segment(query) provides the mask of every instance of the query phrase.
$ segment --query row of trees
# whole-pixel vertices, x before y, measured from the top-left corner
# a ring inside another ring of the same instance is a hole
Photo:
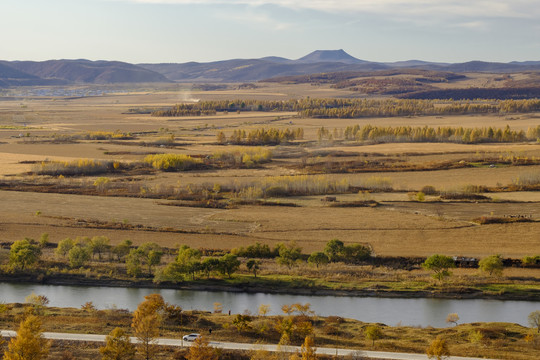
[[[158,271],[155,277],[156,281],[167,281],[178,282],[188,278],[195,279],[198,274],[203,274],[208,278],[214,273],[218,272],[230,278],[239,268],[241,264],[237,257],[252,259],[275,258],[277,263],[291,268],[303,258],[302,250],[294,241],[286,244],[280,243],[272,249],[266,244],[257,243],[245,247],[235,248],[220,257],[211,256],[203,257],[202,251],[185,245],[179,248],[174,260]],[[125,262],[128,275],[135,277],[154,274],[154,268],[162,263],[165,250],[155,243],[149,242],[133,248],[131,240],[125,240],[115,246],[110,245],[110,240],[104,236],[96,236],[92,238],[84,237],[74,239],[68,238],[60,240],[54,252],[57,256],[68,260],[71,267],[76,268],[83,266],[91,259],[102,261],[107,254],[109,261],[115,258],[118,262]],[[307,262],[317,267],[332,262],[359,263],[368,259],[372,254],[372,247],[367,244],[357,244],[345,245],[340,239],[331,239],[322,252],[313,252],[307,258]],[[42,248],[48,245],[48,234],[43,233],[39,243],[29,238],[13,242],[10,249],[10,263],[13,267],[22,271],[37,262],[42,252]],[[455,259],[445,255],[436,254],[427,258],[423,264],[424,268],[434,272],[433,277],[441,281],[452,273],[448,270],[455,267]],[[501,276],[504,265],[501,255],[491,255],[479,261],[479,269],[491,275]],[[248,261],[247,268],[256,275],[261,265],[260,261]],[[525,265],[536,263],[537,257],[525,257],[523,261]]]
[[[452,275],[450,269],[455,268],[456,264],[454,258],[445,255],[435,254],[426,259],[422,265],[424,268],[433,272],[432,276],[437,280],[441,281]],[[504,264],[501,255],[491,255],[479,261],[479,270],[492,276],[492,275],[501,276],[504,268]]]
[[[290,129],[288,128],[284,130],[276,128],[261,128],[247,131],[245,130],[234,130],[232,134],[228,137],[221,131],[219,132],[216,139],[218,143],[223,144],[248,145],[277,145],[286,142],[303,139],[304,133],[303,128]]]
[[[362,126],[356,125],[354,126],[348,126],[343,133],[344,139],[348,140],[365,141],[390,142],[452,142],[456,143],[509,142],[519,142],[529,140],[535,140],[540,138],[540,127],[530,127],[526,133],[522,130],[511,130],[508,124],[504,129],[500,129],[490,127],[478,128],[448,127],[439,127],[435,128],[426,126],[422,127],[400,126],[402,127],[384,127],[369,125]],[[319,140],[330,137],[329,131],[322,128],[318,132],[319,136]]]
[[[526,100],[492,100],[458,101],[425,100],[407,99],[386,99],[382,100],[368,99],[310,99],[301,103],[300,115],[304,117],[333,118],[355,118],[433,115],[481,114],[491,113],[496,114],[531,112],[540,110],[540,100],[536,99]]]
[[[296,100],[282,101],[248,100],[216,100],[212,101],[202,101],[192,104],[178,104],[168,109],[153,111],[151,116],[187,116],[208,115],[212,115],[219,111],[225,112],[226,111],[296,111],[300,110],[299,104]]]
[[[173,153],[149,155],[144,158],[144,162],[159,170],[168,171],[183,171],[206,167],[221,167],[225,166],[234,167],[250,167],[271,161],[272,157],[272,151],[262,147],[235,147],[235,148],[222,151],[218,151],[210,155],[203,159],[189,156],[184,154],[171,154]]]
[[[499,114],[532,112],[540,110],[540,99],[512,100],[493,100],[479,99],[472,101],[433,100],[405,99],[315,99],[307,98],[305,99],[280,101],[242,100],[204,101],[193,104],[178,104],[169,109],[154,111],[152,116],[178,116],[211,115],[219,111],[297,111],[304,117],[339,118],[352,118],[402,116],[429,115],[480,114],[490,113]]]

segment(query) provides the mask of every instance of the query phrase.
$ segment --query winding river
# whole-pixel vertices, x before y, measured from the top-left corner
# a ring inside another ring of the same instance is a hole
[[[293,295],[258,293],[245,293],[136,288],[93,287],[0,283],[0,302],[8,303],[15,302],[24,302],[25,297],[33,292],[39,295],[45,295],[50,301],[49,306],[64,307],[78,307],[90,300],[98,309],[119,308],[134,310],[147,294],[160,293],[166,301],[180,306],[186,310],[203,310],[212,311],[216,302],[222,304],[224,312],[241,313],[248,311],[255,314],[262,303],[270,305],[270,314],[279,314],[282,305],[296,303],[309,303],[316,314],[323,316],[335,315],[367,322],[376,322],[392,325],[430,326],[439,327],[449,326],[445,320],[448,313],[458,313],[461,323],[480,322],[509,322],[527,325],[527,315],[533,311],[540,310],[540,302],[474,299],[466,300],[422,298],[418,299],[398,298],[383,298],[339,296]]]

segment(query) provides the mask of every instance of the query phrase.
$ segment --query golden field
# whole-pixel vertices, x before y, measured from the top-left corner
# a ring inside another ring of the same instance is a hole
[[[495,144],[413,143],[362,144],[339,141],[317,141],[317,130],[322,127],[339,132],[352,125],[485,127],[504,128],[507,124],[515,131],[539,125],[540,114],[428,116],[350,119],[326,119],[298,118],[293,112],[281,113],[271,112],[219,113],[213,116],[165,117],[128,113],[132,108],[161,108],[185,101],[232,99],[281,100],[304,97],[339,97],[352,95],[349,91],[331,89],[327,86],[261,84],[255,90],[234,89],[207,91],[187,90],[186,85],[169,85],[87,98],[29,97],[6,98],[0,102],[0,181],[28,183],[55,182],[60,186],[78,183],[90,186],[100,176],[109,177],[113,182],[143,185],[151,189],[170,187],[175,188],[254,185],[273,176],[307,174],[300,164],[371,160],[381,162],[390,161],[428,167],[446,161],[457,163],[509,157],[540,158],[540,144],[532,142]],[[93,195],[59,194],[49,190],[19,191],[6,187],[1,191],[0,242],[10,242],[25,237],[37,238],[42,232],[48,232],[55,243],[66,237],[105,235],[115,244],[129,237],[136,245],[150,240],[169,247],[179,244],[209,248],[230,248],[248,245],[256,241],[271,244],[294,240],[307,252],[321,250],[330,239],[338,238],[348,243],[359,242],[371,244],[377,255],[426,256],[435,253],[481,257],[497,253],[516,258],[540,253],[540,197],[537,192],[507,192],[485,193],[492,201],[438,201],[429,195],[423,202],[413,201],[408,192],[417,192],[428,184],[442,191],[457,191],[471,185],[494,187],[507,186],[523,173],[540,172],[540,165],[509,164],[492,167],[486,166],[410,171],[390,171],[386,168],[376,172],[326,173],[327,178],[347,181],[352,186],[360,186],[373,176],[386,179],[391,185],[393,192],[352,193],[336,195],[339,202],[373,199],[381,204],[375,208],[336,208],[320,201],[324,195],[269,199],[273,201],[295,203],[298,207],[242,205],[224,209],[164,205],[168,199],[111,196],[107,192]],[[141,162],[147,154],[172,153],[206,157],[229,146],[216,143],[216,134],[221,130],[228,136],[235,130],[249,130],[261,128],[304,129],[304,140],[297,143],[273,147],[274,161],[255,168],[230,168],[167,172],[113,174],[58,178],[29,173],[35,164],[46,160],[69,161],[83,158],[128,163]],[[96,131],[136,133],[135,139],[117,141],[105,140],[49,141],[53,136],[82,134]],[[521,215],[530,217],[533,222],[506,224],[478,225],[472,222],[473,217]],[[158,142],[172,135],[175,143],[165,147]],[[121,229],[110,224],[130,225]]]

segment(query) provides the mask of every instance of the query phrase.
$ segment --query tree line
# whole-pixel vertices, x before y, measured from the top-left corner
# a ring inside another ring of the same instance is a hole
[[[301,117],[332,118],[393,117],[398,116],[445,115],[526,113],[540,110],[540,99],[506,100],[485,99],[465,100],[382,99],[318,99],[307,98],[279,101],[255,100],[241,100],[203,101],[192,104],[178,104],[168,109],[153,111],[152,116],[185,116],[212,115],[219,111],[296,111]]]
[[[248,131],[242,130],[234,130],[232,134],[227,138],[224,132],[220,131],[217,135],[216,139],[218,143],[223,144],[248,145],[278,145],[284,142],[303,139],[304,133],[303,128],[290,129],[288,128],[284,130],[275,128],[260,128]]]
[[[494,143],[521,142],[529,140],[533,141],[540,138],[540,126],[534,127],[530,127],[527,132],[520,130],[513,130],[507,125],[504,129],[491,127],[475,128],[451,127],[415,127],[407,126],[391,127],[375,126],[371,125],[359,126],[358,124],[353,126],[347,126],[343,132],[343,138],[346,140],[365,141],[388,142],[442,142],[465,143],[473,144],[478,143]],[[331,133],[328,129],[323,127],[318,130],[318,137],[319,141],[326,139],[335,140],[336,132]]]

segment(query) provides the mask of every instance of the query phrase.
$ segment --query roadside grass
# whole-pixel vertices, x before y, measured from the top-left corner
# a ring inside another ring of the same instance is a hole
[[[451,355],[456,356],[483,357],[520,360],[528,360],[537,359],[540,355],[540,336],[530,329],[516,324],[506,323],[477,323],[450,325],[444,328],[439,328],[416,326],[403,326],[399,324],[375,324],[382,330],[382,337],[373,343],[365,337],[366,328],[372,324],[350,319],[344,319],[336,316],[324,317],[307,315],[304,319],[313,323],[313,335],[316,347],[334,347],[381,351],[423,353],[431,341],[441,335],[448,343]],[[257,343],[277,343],[279,335],[273,326],[286,315],[258,316],[253,313],[247,327],[240,331],[233,324],[236,314],[202,312],[198,311],[182,311],[182,317],[173,321],[165,319],[160,330],[160,336],[174,338],[193,332],[205,334],[213,341],[223,341]],[[116,327],[120,327],[130,333],[131,313],[125,310],[113,308],[101,310],[45,307],[42,315],[45,331],[58,332],[107,334]],[[0,329],[16,329],[20,316],[26,311],[23,304],[7,304],[7,310],[0,319]],[[64,350],[75,351],[77,347],[85,348],[84,343],[73,342],[64,345]],[[299,345],[304,339],[296,335],[292,337],[292,345]],[[213,330],[211,335],[207,335],[209,327]],[[294,320],[299,315],[291,315]]]

